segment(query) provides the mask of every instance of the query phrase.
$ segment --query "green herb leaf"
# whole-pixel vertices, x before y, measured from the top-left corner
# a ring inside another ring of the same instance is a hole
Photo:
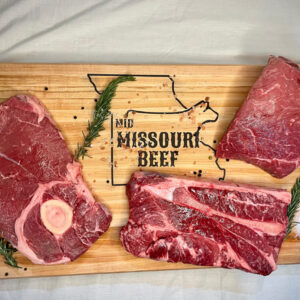
[[[4,238],[0,237],[0,253],[3,257],[6,264],[15,268],[22,268],[20,267],[19,267],[17,262],[13,255],[17,250],[7,241]]]
[[[123,82],[130,81],[135,81],[135,77],[131,76],[121,76],[111,81],[101,95],[99,100],[96,104],[92,122],[88,121],[87,131],[89,132],[85,135],[83,132],[84,141],[82,145],[77,144],[77,149],[74,156],[76,162],[81,156],[82,160],[86,155],[87,157],[88,148],[90,148],[93,140],[99,136],[100,131],[104,130],[103,122],[108,118],[110,113],[111,103],[112,99],[115,95],[116,90],[118,85]]]
[[[286,235],[286,237],[290,234],[293,228],[298,222],[294,222],[293,220],[296,213],[299,207],[300,203],[300,179],[299,177],[296,181],[295,185],[294,185],[291,194],[292,192],[291,202],[288,207],[288,213],[287,213],[289,221],[287,228]]]

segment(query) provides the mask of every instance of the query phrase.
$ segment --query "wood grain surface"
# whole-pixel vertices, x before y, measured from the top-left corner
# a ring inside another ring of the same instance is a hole
[[[33,265],[28,259],[17,252],[16,257],[22,268],[17,270],[7,266],[0,260],[0,278],[44,276],[153,270],[198,268],[190,265],[167,263],[133,257],[122,248],[119,239],[119,230],[128,220],[128,204],[124,186],[133,171],[139,169],[197,177],[220,178],[224,176],[226,181],[246,183],[269,187],[284,188],[290,190],[300,173],[299,168],[284,179],[275,179],[255,166],[239,161],[221,159],[216,163],[214,155],[214,149],[245,98],[250,88],[261,72],[263,66],[231,65],[94,65],[0,64],[0,102],[16,94],[27,93],[35,95],[49,110],[66,140],[69,149],[73,152],[78,142],[82,142],[82,133],[92,115],[92,111],[99,94],[113,77],[119,74],[138,74],[136,82],[127,82],[120,85],[112,105],[112,114],[105,124],[106,129],[94,143],[90,152],[91,158],[86,158],[82,161],[84,177],[96,199],[102,202],[112,211],[113,219],[110,229],[83,255],[75,261],[66,265],[50,266]],[[300,263],[300,241],[292,236],[283,243],[279,258],[279,264],[291,264]],[[160,139],[154,147],[133,141],[133,136],[143,132],[147,135],[154,131]],[[198,145],[188,137],[199,128],[201,143]],[[172,131],[176,140],[176,145],[172,144]],[[118,146],[120,137],[124,138],[124,143]],[[179,145],[179,131],[182,140]],[[126,139],[127,132],[130,138]]]

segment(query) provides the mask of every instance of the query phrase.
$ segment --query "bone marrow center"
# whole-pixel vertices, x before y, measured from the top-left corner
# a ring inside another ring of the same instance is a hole
[[[48,200],[41,205],[40,214],[41,212],[41,218],[44,225],[48,230],[54,234],[62,234],[68,230],[71,226],[72,222],[73,214],[72,208],[68,204],[63,201],[59,200]]]

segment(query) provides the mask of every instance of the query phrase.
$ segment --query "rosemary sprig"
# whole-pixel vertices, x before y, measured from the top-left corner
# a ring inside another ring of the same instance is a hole
[[[294,226],[300,222],[294,222],[293,220],[296,213],[300,205],[300,179],[299,177],[296,181],[296,182],[292,189],[292,193],[291,202],[288,207],[288,211],[287,213],[289,221],[287,228],[286,235],[286,237],[290,234]]]
[[[130,81],[134,81],[136,77],[130,76],[121,76],[111,81],[101,95],[99,100],[96,104],[92,122],[88,121],[88,125],[87,129],[88,133],[86,136],[83,131],[84,143],[81,145],[78,144],[75,153],[74,157],[76,161],[81,157],[83,159],[87,154],[88,150],[91,146],[92,141],[99,136],[100,131],[104,130],[103,122],[108,118],[110,112],[111,102],[112,99],[115,95],[116,90],[118,85],[123,82]]]
[[[15,268],[21,268],[18,264],[16,260],[13,255],[17,250],[7,241],[4,238],[0,237],[0,253],[3,257],[6,264]]]

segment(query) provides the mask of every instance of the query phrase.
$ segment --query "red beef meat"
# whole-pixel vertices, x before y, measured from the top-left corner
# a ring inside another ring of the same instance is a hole
[[[18,95],[7,100],[0,105],[0,134],[1,138],[0,149],[0,234],[33,262],[39,264],[55,264],[64,263],[74,260],[88,249],[108,228],[111,221],[111,214],[103,205],[95,201],[87,186],[84,182],[81,175],[81,167],[79,163],[73,161],[64,139],[54,123],[49,113],[34,96]],[[55,234],[47,229],[41,217],[41,206],[49,200],[56,200],[65,204],[72,213],[71,225],[63,233]]]
[[[271,56],[268,64],[264,69],[261,75],[251,89],[247,98],[229,127],[227,132],[218,145],[216,155],[219,158],[228,158],[242,160],[257,166],[269,173],[273,176],[279,178],[283,178],[295,170],[300,165],[300,68],[296,64],[285,58]]]
[[[127,194],[129,199],[130,213],[127,225],[122,228],[120,235],[122,244],[126,250],[136,256],[171,262],[180,262],[198,265],[241,269],[249,272],[267,275],[276,269],[276,264],[280,248],[285,235],[288,222],[287,213],[287,207],[290,202],[291,196],[289,192],[283,190],[241,185],[230,183],[199,180],[191,178],[165,176],[157,173],[135,172],[132,176],[127,186]]]

